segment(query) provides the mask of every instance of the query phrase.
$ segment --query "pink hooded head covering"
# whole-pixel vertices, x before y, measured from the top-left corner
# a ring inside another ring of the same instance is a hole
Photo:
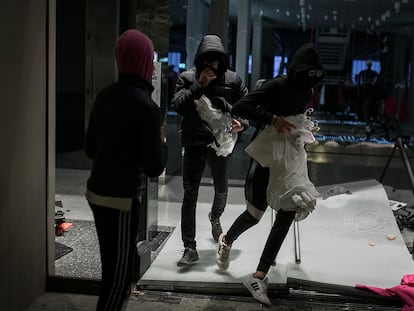
[[[119,72],[122,73],[139,75],[145,79],[151,81],[153,70],[154,47],[152,42],[146,35],[139,31],[134,29],[130,29],[121,34],[117,41],[116,48],[116,60]]]

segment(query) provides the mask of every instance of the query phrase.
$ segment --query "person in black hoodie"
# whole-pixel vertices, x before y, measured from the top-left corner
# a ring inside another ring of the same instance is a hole
[[[313,89],[323,78],[324,72],[319,55],[314,46],[308,42],[296,51],[288,70],[287,76],[278,76],[265,82],[254,91],[241,99],[233,106],[232,113],[237,116],[245,118],[256,125],[256,130],[253,136],[252,141],[268,125],[275,127],[278,132],[290,132],[296,127],[284,119],[284,117],[305,113],[306,107],[312,97]],[[267,207],[266,193],[269,180],[269,168],[260,166],[255,160],[251,159],[245,186],[245,193],[247,208],[234,222],[227,233],[222,233],[219,238],[216,259],[218,267],[222,270],[226,270],[229,265],[229,257],[232,244],[241,234],[259,222]],[[296,211],[279,210],[263,251],[256,271],[244,284],[256,300],[267,305],[271,304],[267,294],[267,280],[266,276],[277,255],[295,217]]]
[[[131,29],[121,34],[116,45],[116,59],[118,70],[118,80],[101,91],[97,96],[91,114],[86,134],[85,147],[86,155],[94,161],[87,185],[86,197],[92,210],[99,241],[102,267],[102,279],[97,311],[112,311],[121,310],[127,294],[130,290],[133,260],[137,250],[136,246],[138,233],[139,211],[145,191],[147,177],[157,177],[164,171],[167,154],[167,147],[161,140],[160,132],[161,122],[160,109],[151,98],[153,87],[151,83],[153,68],[154,49],[151,40],[141,32]]]
[[[222,144],[227,146],[226,142],[220,140],[223,136],[227,137],[234,138],[234,134],[243,130],[248,126],[248,122],[240,118],[232,117],[230,112],[233,104],[247,94],[248,90],[237,73],[227,69],[228,63],[226,51],[219,37],[215,35],[205,35],[201,41],[194,59],[194,68],[181,73],[178,79],[173,101],[176,111],[182,116],[181,133],[181,143],[184,148],[183,165],[183,180],[184,196],[181,211],[181,223],[182,239],[184,246],[184,254],[177,264],[179,266],[184,266],[199,262],[199,257],[196,249],[195,230],[196,207],[198,196],[198,192],[203,172],[207,163],[210,168],[214,184],[214,199],[209,217],[212,227],[213,238],[217,241],[222,229],[220,222],[220,217],[224,211],[227,199],[228,183],[228,171],[229,159],[232,149],[227,149],[224,154],[220,149]],[[214,117],[210,120],[204,115],[212,112],[216,116],[222,116],[222,120],[228,119],[228,127],[223,123],[222,129],[214,128]]]

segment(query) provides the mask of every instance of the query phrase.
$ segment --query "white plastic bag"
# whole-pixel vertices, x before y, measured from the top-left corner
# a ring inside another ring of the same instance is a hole
[[[230,113],[226,112],[226,113],[217,108],[213,107],[211,101],[203,94],[200,99],[195,101],[196,107],[200,117],[208,124],[212,131],[216,141],[208,145],[215,150],[217,155],[225,157],[232,153],[237,140],[238,134],[231,132],[232,128],[232,117]]]
[[[267,126],[245,149],[247,153],[264,167],[269,167],[270,176],[267,191],[267,202],[273,209],[293,210],[297,212],[296,219],[301,220],[305,218],[312,212],[316,205],[316,201],[315,197],[320,195],[308,177],[307,158],[307,154],[303,144],[313,143],[316,141],[312,133],[312,131],[317,129],[315,123],[309,117],[311,111],[307,110],[304,114],[286,117],[285,119],[297,127],[290,133],[280,133],[272,126]]]

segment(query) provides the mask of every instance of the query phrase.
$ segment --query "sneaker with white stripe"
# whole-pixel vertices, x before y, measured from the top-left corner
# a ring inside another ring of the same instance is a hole
[[[248,280],[244,281],[243,284],[249,291],[256,300],[263,304],[267,306],[268,306],[272,305],[267,295],[267,281],[268,281],[267,277],[263,280],[251,276]]]

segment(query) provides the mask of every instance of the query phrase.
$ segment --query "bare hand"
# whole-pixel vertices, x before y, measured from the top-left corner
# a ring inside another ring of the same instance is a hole
[[[237,120],[236,119],[232,119],[232,127],[231,132],[233,133],[237,133],[243,130],[244,130],[244,126]]]
[[[296,126],[285,120],[283,117],[277,116],[274,115],[272,119],[272,126],[279,132],[290,133],[292,130],[296,128]]]
[[[206,87],[211,81],[216,79],[217,77],[212,70],[208,67],[201,72],[199,79],[199,82],[202,87]]]

